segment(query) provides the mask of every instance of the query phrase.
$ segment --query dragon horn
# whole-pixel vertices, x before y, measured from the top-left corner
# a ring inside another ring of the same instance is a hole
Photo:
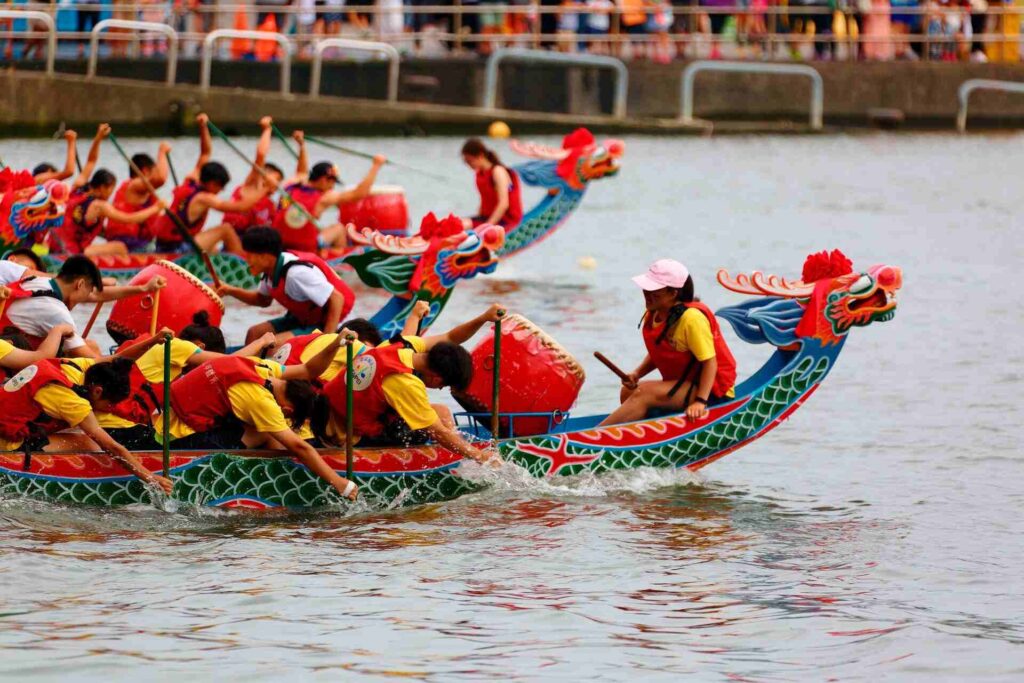
[[[733,277],[724,269],[720,269],[717,273],[716,277],[719,283],[728,290],[742,294],[779,296],[786,298],[802,298],[810,296],[814,289],[814,283],[807,284],[799,280],[791,281],[776,275],[765,276],[761,271],[755,271],[751,274],[740,273]]]
[[[522,142],[514,139],[509,143],[512,150],[517,154],[525,157],[553,161],[559,161],[565,158],[569,155],[569,151],[562,149],[535,143]]]

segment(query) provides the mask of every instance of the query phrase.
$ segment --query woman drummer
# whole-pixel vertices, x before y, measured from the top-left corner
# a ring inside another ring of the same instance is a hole
[[[670,259],[662,259],[652,264],[646,273],[632,279],[643,290],[646,310],[640,325],[648,354],[623,383],[620,406],[600,424],[617,424],[644,419],[651,409],[682,411],[693,421],[707,417],[709,400],[733,397],[736,374],[735,361],[723,338],[713,312],[695,297],[693,280],[684,264]],[[640,381],[654,370],[660,371],[661,380]]]
[[[497,155],[476,138],[470,138],[464,144],[461,151],[464,162],[475,171],[476,185],[481,197],[479,213],[471,218],[463,219],[464,227],[468,228],[483,224],[495,224],[510,229],[519,225],[523,215],[519,179],[516,173],[502,164]]]

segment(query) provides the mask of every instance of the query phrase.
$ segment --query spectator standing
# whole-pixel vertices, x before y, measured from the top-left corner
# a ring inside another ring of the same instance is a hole
[[[970,0],[970,4],[972,36],[971,54],[970,59],[975,62],[987,62],[988,60],[985,50],[984,43],[979,39],[987,32],[987,20],[988,4],[987,0]]]
[[[864,58],[868,60],[881,61],[887,61],[893,59],[894,53],[891,32],[890,4],[889,0],[861,0],[861,24],[863,29],[862,33],[864,38],[862,52]]]
[[[621,33],[625,34],[624,41],[619,47],[618,53],[622,55],[622,49],[628,45],[632,56],[642,56],[646,51],[647,15],[644,0],[617,0],[620,11],[620,27]],[[639,42],[639,47],[634,47],[633,41]]]
[[[585,4],[587,11],[585,18],[581,23],[580,30],[581,34],[588,36],[589,40],[583,44],[585,50],[597,54],[610,54],[608,39],[611,23],[611,15],[614,11],[615,6],[612,0],[586,0]]]
[[[721,49],[721,39],[715,36],[722,36],[728,19],[730,15],[724,10],[736,7],[735,0],[700,0],[700,6],[706,7],[711,11],[706,14],[701,15],[701,32],[710,37],[711,45],[709,56],[712,60],[722,58]]]
[[[99,0],[74,0],[76,11],[76,32],[82,34],[88,33],[100,20],[100,9]],[[79,59],[84,57],[86,44],[88,39],[83,36],[79,41],[78,52]]]
[[[172,19],[169,15],[167,4],[162,0],[141,0],[142,6],[139,15],[142,21],[153,23],[167,23]],[[151,57],[157,54],[164,55],[167,49],[165,40],[160,34],[146,33],[142,39],[142,51],[144,57]]]
[[[379,40],[386,42],[393,43],[401,38],[404,31],[404,13],[402,0],[376,0],[377,13],[374,21]]]
[[[918,56],[911,47],[909,41],[909,35],[917,33],[921,18],[920,14],[915,12],[919,6],[919,0],[890,0],[891,14],[891,30],[894,35],[894,57],[898,60],[917,60]]]
[[[669,31],[674,23],[671,5],[668,0],[644,0],[647,8],[647,23],[646,28],[648,33],[654,36],[654,43],[650,47],[649,56],[651,60],[657,63],[668,64],[672,59],[672,46]]]

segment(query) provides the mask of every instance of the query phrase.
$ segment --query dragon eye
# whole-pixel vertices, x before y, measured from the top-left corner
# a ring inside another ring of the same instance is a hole
[[[874,285],[873,279],[867,275],[863,275],[852,284],[849,291],[853,294],[860,294],[871,290]]]

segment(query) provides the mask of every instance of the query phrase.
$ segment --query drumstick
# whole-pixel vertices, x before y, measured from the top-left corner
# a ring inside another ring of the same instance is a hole
[[[599,351],[595,351],[593,356],[620,378],[623,382],[628,382],[632,383],[632,379],[628,374],[623,371]]]
[[[160,298],[160,291],[158,288],[155,293],[153,307],[151,315],[150,328],[149,333],[151,337],[156,335],[157,323]]]
[[[100,301],[96,305],[81,336],[83,339],[87,338],[102,308],[104,302]]]

